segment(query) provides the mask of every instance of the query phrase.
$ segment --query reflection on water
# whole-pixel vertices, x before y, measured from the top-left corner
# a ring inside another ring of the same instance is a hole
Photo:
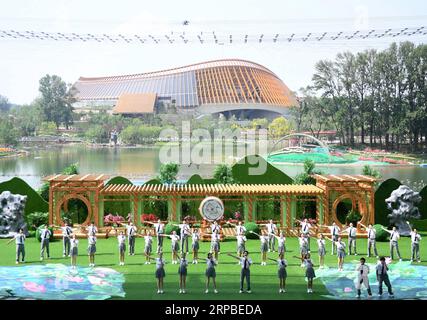
[[[128,177],[135,181],[147,180],[157,176],[160,165],[158,147],[118,148],[110,148],[106,147],[98,148],[87,147],[82,145],[51,147],[44,149],[32,149],[30,155],[24,157],[0,159],[0,181],[6,181],[15,176],[20,177],[32,186],[37,188],[40,184],[40,177],[60,172],[64,167],[78,161],[81,173],[103,173],[115,176],[120,175]],[[384,179],[393,178],[400,180],[427,181],[427,169],[416,166],[390,166],[377,167]],[[182,165],[179,173],[180,179],[185,179],[197,173],[203,177],[211,177],[215,164],[202,164],[198,166],[193,165]],[[358,166],[320,166],[317,168],[328,174],[360,174],[362,168]],[[301,165],[275,165],[291,177],[299,173],[304,169]]]

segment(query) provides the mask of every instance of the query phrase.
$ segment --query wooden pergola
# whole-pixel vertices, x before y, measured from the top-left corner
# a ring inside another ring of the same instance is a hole
[[[324,191],[323,204],[324,211],[330,213],[325,218],[325,224],[329,225],[335,222],[338,226],[342,227],[341,223],[338,219],[336,214],[338,204],[342,201],[348,199],[352,202],[352,208],[360,213],[362,217],[361,222],[365,225],[374,224],[375,216],[374,195],[375,197],[375,185],[376,179],[372,177],[363,175],[321,175],[315,174],[313,177],[317,180],[316,186],[320,188]]]
[[[144,201],[150,201],[154,198],[158,201],[165,201],[168,205],[168,221],[181,221],[181,207],[182,201],[194,201],[199,202],[208,196],[215,196],[220,198],[224,201],[242,201],[245,221],[257,221],[256,203],[260,201],[275,201],[280,202],[280,224],[287,235],[297,234],[294,226],[297,215],[297,204],[304,202],[316,202],[316,217],[319,224],[329,224],[334,221],[340,225],[336,215],[336,209],[339,202],[347,198],[352,201],[353,208],[358,210],[362,216],[362,223],[374,223],[374,178],[358,175],[314,175],[317,181],[317,185],[260,184],[175,184],[171,185],[153,184],[136,185],[124,184],[104,185],[109,176],[103,174],[99,175],[88,174],[86,175],[57,175],[49,176],[43,179],[50,183],[49,197],[49,224],[62,224],[61,210],[67,211],[67,207],[69,199],[79,199],[85,203],[88,209],[88,217],[82,225],[86,225],[93,221],[97,226],[102,227],[104,222],[104,203],[111,201],[123,201],[131,203],[131,214],[136,225],[141,225],[141,219]]]
[[[104,174],[96,175],[92,174],[80,175],[68,175],[58,174],[46,177],[42,180],[49,182],[49,224],[62,224],[61,209],[64,205],[64,211],[68,211],[68,201],[71,199],[80,199],[87,207],[88,211],[88,215],[83,225],[87,225],[92,221],[99,221],[103,216],[103,211],[99,212],[100,192],[104,186],[104,182],[110,177]]]
[[[143,203],[149,197],[154,196],[159,197],[159,201],[168,201],[168,219],[172,221],[179,221],[181,218],[181,204],[183,200],[188,201],[201,201],[208,196],[215,196],[220,198],[224,201],[242,201],[243,203],[245,221],[256,221],[256,201],[268,201],[272,199],[261,198],[265,196],[276,196],[280,202],[280,222],[284,230],[292,228],[296,217],[296,201],[315,201],[318,205],[319,212],[318,213],[320,219],[323,219],[322,201],[323,190],[313,185],[297,185],[263,184],[259,185],[243,184],[230,184],[226,185],[218,184],[196,184],[192,185],[182,184],[167,185],[151,184],[139,186],[122,184],[105,186],[101,191],[101,196],[104,201],[129,201],[133,203],[132,210],[134,221],[137,225],[140,224],[140,217],[142,213]]]

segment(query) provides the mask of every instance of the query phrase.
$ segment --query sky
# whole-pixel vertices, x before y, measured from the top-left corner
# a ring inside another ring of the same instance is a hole
[[[119,1],[85,0],[0,0],[0,30],[56,32],[86,34],[130,35],[136,34],[160,36],[184,34],[195,38],[197,34],[205,36],[214,32],[219,36],[232,34],[235,39],[241,39],[247,33],[250,38],[258,39],[260,34],[271,35],[278,34],[282,35],[364,30],[427,26],[427,2],[420,0],[406,1],[386,0],[321,0],[315,1],[223,0],[139,1],[123,0]],[[390,39],[303,42],[293,43],[265,41],[261,43],[254,41],[247,44],[238,43],[218,45],[212,42],[201,44],[197,42],[186,44],[143,44],[76,42],[0,38],[0,95],[6,96],[11,103],[22,104],[31,103],[38,95],[39,79],[47,74],[56,74],[68,83],[73,83],[81,76],[92,77],[141,73],[177,67],[215,59],[239,58],[256,62],[270,69],[281,78],[290,89],[295,91],[310,84],[316,62],[322,59],[334,59],[337,53],[348,50],[354,52],[373,48],[382,50],[395,40],[410,40],[416,43],[425,43],[426,35],[403,39]],[[186,19],[189,25],[182,25]]]

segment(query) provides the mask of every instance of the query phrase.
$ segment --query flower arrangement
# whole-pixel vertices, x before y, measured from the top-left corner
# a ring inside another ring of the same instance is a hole
[[[109,214],[105,216],[104,217],[104,224],[107,226],[116,226],[120,223],[124,222],[125,220],[123,217],[117,214],[115,215]]]
[[[153,222],[157,222],[158,218],[155,214],[142,214],[141,217],[141,222],[144,223],[146,221]]]
[[[237,210],[234,214],[234,219],[238,221],[240,221],[242,218],[242,214],[238,211]]]

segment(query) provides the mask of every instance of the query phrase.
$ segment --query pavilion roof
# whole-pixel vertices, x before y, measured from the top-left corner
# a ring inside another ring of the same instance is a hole
[[[100,182],[109,179],[109,176],[104,174],[80,174],[70,175],[59,174],[55,175],[52,175],[44,177],[43,180],[49,182],[68,182],[66,181],[73,182]]]
[[[374,178],[369,176],[363,175],[334,175],[332,174],[328,175],[324,175],[314,174],[313,176],[317,181],[330,182],[365,182],[372,183],[377,181],[378,180]]]
[[[125,184],[113,184],[104,187],[101,191],[101,194],[108,195],[122,195],[131,194],[154,195],[182,195],[186,196],[197,195],[286,195],[316,195],[323,194],[324,191],[320,188],[314,185],[298,185],[276,184],[175,184],[171,185],[155,184],[145,184],[140,186]]]

